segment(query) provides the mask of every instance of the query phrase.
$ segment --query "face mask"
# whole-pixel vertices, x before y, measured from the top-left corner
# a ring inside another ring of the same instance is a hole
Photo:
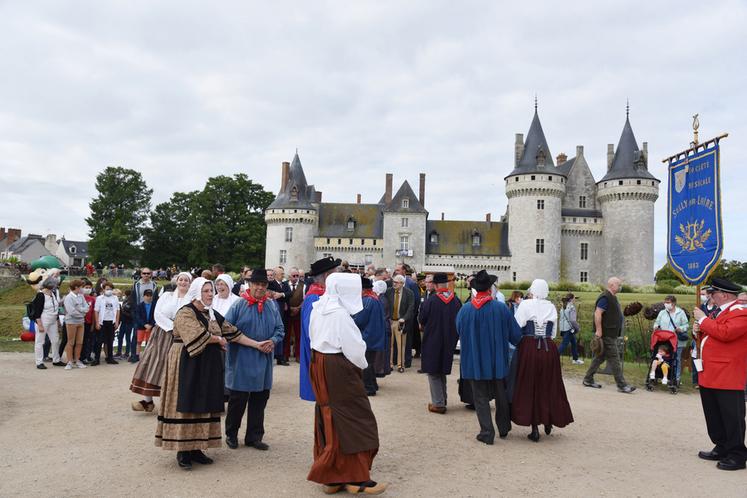
[[[104,292],[105,296],[112,296],[113,292],[114,291],[110,289],[106,289],[108,290],[104,290],[106,291]]]
[[[90,295],[92,291],[92,289],[90,288],[83,288],[82,291],[83,294],[86,295]]]
[[[665,307],[667,311],[672,311],[674,309],[674,305],[669,303],[665,303]]]

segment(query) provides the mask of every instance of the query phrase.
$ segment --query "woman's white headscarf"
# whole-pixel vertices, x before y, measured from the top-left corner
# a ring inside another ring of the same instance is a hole
[[[520,304],[515,314],[515,318],[520,327],[524,327],[529,321],[535,321],[535,327],[542,327],[548,322],[557,323],[557,311],[554,305],[547,300],[549,293],[549,287],[546,281],[541,279],[535,279],[528,290],[532,295],[532,299],[524,299]],[[555,338],[557,331],[557,327],[553,326],[552,337]]]
[[[187,296],[189,298],[189,302],[195,301],[199,301],[206,309],[211,307],[202,302],[201,292],[205,284],[210,284],[215,291],[213,282],[202,277],[197,277],[191,284]]]
[[[313,308],[324,314],[341,306],[350,315],[354,315],[363,309],[361,293],[362,291],[361,279],[359,275],[347,273],[333,273],[327,278],[326,283],[325,292],[320,298],[318,302],[313,304]]]
[[[225,273],[222,273],[216,277],[216,284],[218,280],[219,280],[223,281],[227,286],[230,294],[235,284],[231,276]]]
[[[373,290],[377,295],[381,295],[387,291],[387,287],[386,282],[382,281],[383,280],[373,281]]]

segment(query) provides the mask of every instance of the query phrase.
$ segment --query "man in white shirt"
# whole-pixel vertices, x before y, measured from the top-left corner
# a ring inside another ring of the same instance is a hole
[[[115,330],[119,327],[120,319],[120,304],[118,298],[113,295],[113,284],[109,282],[105,282],[103,289],[103,294],[96,299],[94,310],[95,319],[94,321],[96,333],[95,352],[95,359],[90,366],[96,366],[100,364],[101,346],[106,345],[106,364],[115,364],[119,363],[113,357],[113,343]]]
[[[333,273],[326,280],[325,292],[313,306],[310,319],[309,332],[312,355],[309,371],[312,386],[316,400],[315,421],[314,461],[307,479],[324,485],[324,493],[331,494],[344,488],[350,493],[380,494],[387,486],[370,480],[370,468],[379,447],[377,424],[362,381],[361,370],[368,366],[365,357],[366,345],[351,315],[362,311],[361,280],[359,275],[350,273]]]

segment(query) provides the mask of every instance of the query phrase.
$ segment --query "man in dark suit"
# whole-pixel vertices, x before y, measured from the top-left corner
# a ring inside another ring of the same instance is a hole
[[[720,309],[710,318],[699,308],[694,308],[693,313],[701,335],[699,360],[695,360],[699,375],[700,396],[709,437],[715,445],[711,451],[700,451],[698,455],[701,459],[717,461],[717,469],[731,471],[746,468],[747,448],[745,444],[745,416],[744,387],[747,380],[747,308],[736,300],[741,287],[725,279],[715,278],[711,281],[712,300]]]
[[[290,358],[290,351],[291,337],[293,340],[294,357],[297,363],[300,361],[300,311],[304,296],[304,284],[302,280],[300,271],[296,268],[291,268],[289,274],[289,279],[286,283],[291,293],[288,302],[288,315],[286,333],[287,339],[284,354],[286,358]]]
[[[268,270],[268,278],[272,273],[272,278],[268,280],[268,291],[272,291],[272,296],[278,305],[285,330],[287,330],[288,325],[289,311],[288,301],[292,293],[287,281],[284,281],[284,268],[278,267],[273,270]],[[274,355],[278,365],[289,366],[288,355],[285,350],[289,350],[291,340],[290,335],[286,333],[283,340],[276,345]]]
[[[405,287],[405,277],[402,275],[396,275],[393,279],[393,286],[386,291],[387,310],[387,314],[390,318],[390,325],[392,333],[391,346],[391,363],[397,362],[398,372],[404,373],[404,363],[406,359],[405,352],[407,340],[407,334],[411,332],[411,327],[415,309],[415,300],[412,292]]]

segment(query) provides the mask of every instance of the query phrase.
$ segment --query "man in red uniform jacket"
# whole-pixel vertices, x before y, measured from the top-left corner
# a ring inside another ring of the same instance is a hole
[[[741,287],[725,279],[713,278],[711,285],[713,302],[719,307],[714,318],[708,316],[699,308],[694,308],[694,316],[699,325],[701,335],[700,358],[702,358],[702,369],[699,374],[700,395],[706,421],[708,434],[715,446],[712,451],[700,451],[698,457],[708,460],[718,460],[717,468],[724,470],[733,470],[744,469],[747,458],[747,449],[745,445],[745,414],[744,387],[747,380],[747,307],[737,303],[737,296],[741,291]]]

